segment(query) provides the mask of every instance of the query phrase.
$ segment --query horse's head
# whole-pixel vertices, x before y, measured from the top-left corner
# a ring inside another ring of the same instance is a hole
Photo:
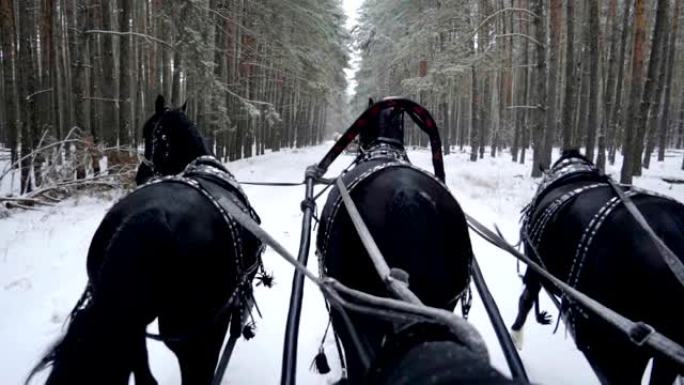
[[[359,135],[360,141],[360,145],[365,149],[369,149],[374,146],[383,143],[402,150],[404,146],[404,110],[397,106],[389,106],[381,109],[378,105],[378,111],[372,115],[373,121],[368,124],[367,128],[361,131]],[[373,103],[370,99],[369,107],[373,108]]]
[[[145,144],[144,161],[139,168],[137,180],[139,184],[154,175],[171,175],[179,173],[194,159],[203,155],[209,155],[210,152],[196,126],[185,114],[186,104],[179,108],[170,108],[166,106],[163,96],[159,95],[155,102],[155,114],[143,125],[143,136]]]
[[[545,171],[540,185],[537,191],[538,196],[552,184],[556,185],[561,180],[575,180],[576,177],[586,177],[595,178],[600,176],[600,172],[590,160],[584,156],[576,149],[572,149],[563,151],[560,158],[553,164],[549,170]]]

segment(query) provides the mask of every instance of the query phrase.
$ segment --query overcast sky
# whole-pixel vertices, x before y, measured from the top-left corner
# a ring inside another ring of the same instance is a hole
[[[357,11],[360,7],[363,1],[364,0],[343,0],[343,9],[347,16],[346,28],[349,30],[357,23]],[[353,94],[356,83],[353,79],[354,75],[358,68],[358,61],[359,57],[357,52],[352,52],[350,66],[351,68],[346,69],[345,72],[348,82],[347,94],[351,96]]]

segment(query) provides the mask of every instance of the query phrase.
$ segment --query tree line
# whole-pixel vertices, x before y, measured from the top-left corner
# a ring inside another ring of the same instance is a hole
[[[532,176],[541,176],[541,169],[549,167],[553,145],[564,149],[579,148],[602,169],[607,162],[614,163],[618,153],[624,154],[621,181],[630,184],[633,177],[649,166],[655,150],[658,161],[663,161],[667,147],[681,148],[684,137],[684,61],[682,57],[682,0],[589,0],[580,2],[569,0],[421,0],[408,2],[399,0],[366,0],[362,8],[359,25],[354,31],[354,40],[361,57],[354,109],[363,108],[367,96],[406,95],[430,107],[443,131],[444,152],[448,153],[453,146],[470,146],[472,162],[484,156],[487,147],[492,157],[507,147],[513,161],[525,162],[526,150],[533,153]],[[411,144],[423,145],[425,140],[415,131],[408,139]]]
[[[25,192],[42,184],[41,171],[53,160],[58,163],[75,153],[90,152],[93,170],[98,171],[97,157],[115,149],[137,151],[143,123],[153,112],[155,95],[163,94],[177,107],[187,101],[189,115],[198,125],[219,157],[224,160],[232,160],[286,147],[303,146],[320,142],[332,123],[345,113],[345,80],[343,70],[347,64],[349,37],[343,26],[345,17],[337,0],[19,0],[0,0],[0,142],[11,151],[11,161],[22,169],[21,188]],[[66,146],[49,146],[64,139],[72,142]],[[64,150],[59,156],[48,155],[46,147],[51,151]]]

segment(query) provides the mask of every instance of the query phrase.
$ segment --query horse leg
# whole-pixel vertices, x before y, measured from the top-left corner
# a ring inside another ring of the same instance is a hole
[[[160,334],[166,339],[165,343],[169,349],[173,351],[178,360],[181,372],[182,385],[195,385],[210,384],[214,375],[219,353],[227,330],[230,317],[226,315],[219,318],[213,319],[209,317],[203,318],[212,320],[210,325],[201,325],[194,322],[194,329],[189,328],[185,325],[181,326],[174,317],[160,316],[159,321]]]
[[[136,337],[136,347],[134,348],[137,354],[134,363],[133,372],[136,385],[157,385],[157,382],[153,376],[149,364],[148,354],[145,334],[144,330],[140,335]]]
[[[675,381],[678,374],[676,368],[669,362],[663,359],[657,358],[653,358],[653,365],[649,385],[672,385]]]
[[[529,288],[529,285],[526,285],[523,292],[520,297],[519,302],[518,313],[514,322],[511,328],[512,332],[511,335],[514,343],[519,350],[522,350],[523,340],[523,331],[522,329],[525,323],[527,317],[537,299],[538,294],[538,290],[535,292]]]

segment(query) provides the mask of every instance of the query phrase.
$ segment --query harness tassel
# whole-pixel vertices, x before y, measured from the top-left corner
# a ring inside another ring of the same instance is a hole
[[[242,334],[245,339],[248,340],[252,339],[255,335],[255,331],[256,327],[254,323],[250,322],[251,323],[248,323],[243,327]]]
[[[325,374],[330,373],[331,369],[328,363],[327,357],[322,346],[316,356],[315,356],[311,366],[312,369],[315,369],[316,372],[320,374]]]
[[[256,277],[258,281],[257,286],[262,285],[265,287],[270,288],[274,285],[274,279],[273,275],[264,272]]]

